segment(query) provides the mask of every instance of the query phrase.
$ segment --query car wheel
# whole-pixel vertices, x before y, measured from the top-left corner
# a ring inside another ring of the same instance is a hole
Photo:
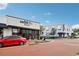
[[[20,42],[20,45],[24,45],[24,42]]]
[[[3,46],[1,42],[0,44],[0,48],[4,47]]]

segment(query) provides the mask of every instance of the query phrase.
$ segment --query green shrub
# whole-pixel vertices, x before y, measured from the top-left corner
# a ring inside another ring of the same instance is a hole
[[[76,34],[77,33],[72,32],[74,33],[71,33],[71,38],[75,38]]]

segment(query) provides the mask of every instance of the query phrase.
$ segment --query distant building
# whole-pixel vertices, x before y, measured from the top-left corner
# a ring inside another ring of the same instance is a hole
[[[69,37],[67,36],[71,35],[72,29],[70,25],[60,24],[58,25],[56,25],[57,32],[60,38],[61,37]]]
[[[69,37],[67,36],[71,35],[72,29],[70,25],[61,24],[57,24],[55,25],[50,25],[45,27],[44,33],[45,35],[49,35],[51,34],[49,33],[54,33],[52,34],[60,37]],[[53,31],[54,31],[55,32],[53,32]]]

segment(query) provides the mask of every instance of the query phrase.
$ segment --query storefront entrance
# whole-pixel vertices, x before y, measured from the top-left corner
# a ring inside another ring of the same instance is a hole
[[[4,37],[3,36],[3,28],[0,28],[0,38]]]
[[[4,24],[0,23],[0,38],[4,37],[3,36],[3,28],[6,28],[6,24]]]
[[[58,33],[58,34],[60,38],[64,38],[65,37],[65,33]]]
[[[34,41],[34,39],[38,39],[39,37],[39,30],[27,29],[20,29],[20,31],[18,35],[20,35],[28,39],[29,39],[29,38],[31,34],[31,37]]]
[[[13,27],[12,30],[12,35],[17,35],[22,36],[28,39],[29,39],[30,34],[32,39],[32,40],[37,39],[39,39],[39,30],[29,29],[21,28],[17,28]]]

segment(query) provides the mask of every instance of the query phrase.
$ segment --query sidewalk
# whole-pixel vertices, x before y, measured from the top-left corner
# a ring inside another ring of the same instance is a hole
[[[41,43],[49,42],[51,40],[47,40],[47,38],[44,42],[44,40],[39,40],[35,39],[31,41],[30,40],[28,44],[31,45],[35,45]]]

